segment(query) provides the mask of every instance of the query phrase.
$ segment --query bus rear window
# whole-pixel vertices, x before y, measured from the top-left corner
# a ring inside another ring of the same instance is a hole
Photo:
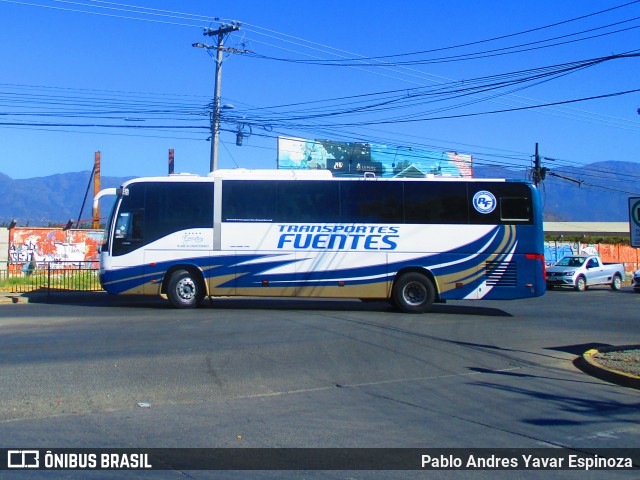
[[[500,199],[500,212],[502,221],[526,222],[532,220],[531,201],[527,198],[520,198],[504,197]]]

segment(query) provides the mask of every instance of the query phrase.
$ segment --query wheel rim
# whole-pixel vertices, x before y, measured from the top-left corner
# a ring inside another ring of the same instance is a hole
[[[586,283],[585,283],[584,279],[580,278],[578,280],[578,289],[582,291],[585,287]]]
[[[190,278],[183,278],[177,283],[176,288],[176,292],[179,298],[183,300],[190,300],[194,299],[196,295],[197,289],[195,282]]]
[[[424,285],[418,282],[411,282],[406,285],[403,290],[403,297],[406,303],[410,305],[415,306],[420,305],[424,303],[427,297],[427,290]]]
[[[614,279],[614,287],[617,289],[619,289],[621,285],[621,278],[616,276]]]

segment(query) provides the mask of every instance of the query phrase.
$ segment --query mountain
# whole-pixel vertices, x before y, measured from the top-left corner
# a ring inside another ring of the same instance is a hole
[[[545,161],[545,166],[550,169],[540,187],[545,221],[628,221],[628,196],[640,196],[640,164],[631,162],[600,162],[579,167],[555,168],[552,161]],[[65,224],[69,219],[77,220],[90,177],[90,171],[60,174],[44,177],[15,180],[0,172],[0,223],[7,223],[16,218],[19,226],[44,226]],[[529,173],[526,169],[516,170],[493,166],[475,165],[474,176],[481,178],[498,178],[521,179],[528,178]],[[101,188],[117,187],[130,177],[101,177]],[[91,185],[81,220],[91,219],[93,188]],[[101,215],[105,216],[107,212],[102,210]]]
[[[640,164],[631,162],[609,161],[593,163],[579,167],[555,168],[552,161],[544,165],[550,169],[540,187],[545,221],[583,221],[602,222],[627,221],[629,217],[628,200],[629,196],[640,196]],[[497,167],[474,166],[474,176],[484,178],[530,178],[527,170],[513,170]]]
[[[6,175],[0,173],[0,223],[7,223],[14,219],[18,220],[18,226],[44,226],[65,224],[70,219],[77,220],[92,172],[86,171],[53,175],[28,179],[12,179]],[[80,220],[90,219],[92,215],[93,184],[91,184]],[[107,177],[102,176],[101,181],[101,188],[117,187],[129,178]],[[101,212],[102,217],[109,212]]]
[[[572,168],[552,170],[552,173],[575,179],[582,180],[580,185],[557,176],[551,176],[542,189],[543,196],[545,200],[545,209],[569,220],[580,221],[629,221],[629,203],[628,198],[632,196],[640,196],[640,164],[629,162],[611,162],[592,163],[583,169]]]

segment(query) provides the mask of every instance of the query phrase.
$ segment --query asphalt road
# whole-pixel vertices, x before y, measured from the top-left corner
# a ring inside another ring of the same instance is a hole
[[[396,314],[385,302],[225,299],[206,303],[200,310],[174,310],[160,299],[112,297],[105,294],[53,296],[48,304],[42,296],[28,304],[0,305],[0,448],[122,447],[566,447],[576,449],[640,446],[639,391],[596,380],[576,368],[572,361],[591,347],[640,343],[639,294],[592,288],[588,292],[551,291],[543,298],[510,302],[451,302],[423,315]],[[146,472],[149,478],[285,478],[284,472]],[[424,472],[291,472],[291,478],[424,478]],[[600,478],[604,473],[553,471],[501,472],[501,478]],[[430,472],[430,478],[495,478],[496,472]],[[605,472],[607,478],[634,478],[629,472]],[[90,478],[92,472],[68,472],[70,478]],[[47,472],[30,472],[29,478],[52,477]],[[110,478],[129,478],[126,472],[112,472]]]

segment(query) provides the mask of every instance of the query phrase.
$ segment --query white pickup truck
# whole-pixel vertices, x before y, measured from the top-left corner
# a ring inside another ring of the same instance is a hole
[[[547,269],[547,289],[550,290],[555,287],[564,286],[572,287],[579,291],[585,291],[589,286],[600,285],[610,285],[611,289],[616,290],[620,290],[625,273],[624,266],[618,263],[603,263],[598,256],[590,255],[575,255],[571,256],[566,256]]]

